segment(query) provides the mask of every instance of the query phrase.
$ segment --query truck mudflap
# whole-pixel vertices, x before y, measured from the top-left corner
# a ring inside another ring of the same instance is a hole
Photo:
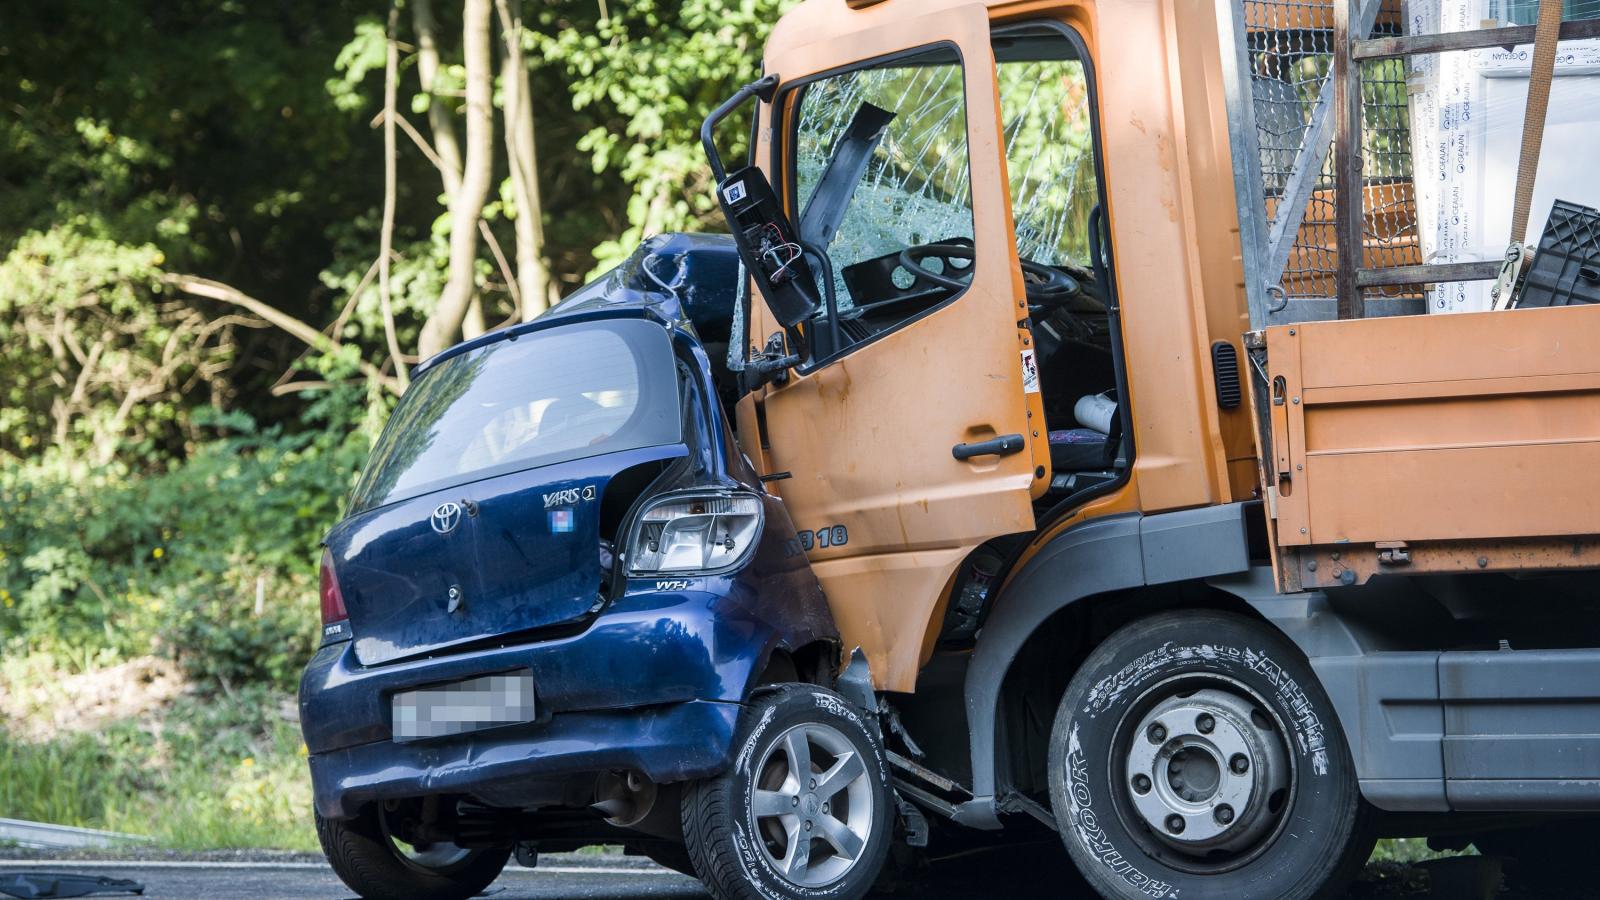
[[[1297,323],[1248,335],[1263,484],[1279,588],[1286,591],[1362,583],[1377,574],[1465,571],[1521,571],[1600,567],[1600,344],[1600,311],[1587,306],[1466,314]]]

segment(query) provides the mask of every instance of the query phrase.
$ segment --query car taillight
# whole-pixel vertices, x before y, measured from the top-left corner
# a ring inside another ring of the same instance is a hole
[[[337,580],[330,551],[325,549],[321,562],[320,575],[320,588],[321,616],[323,624],[327,625],[348,619],[348,615]]]
[[[636,575],[661,574],[703,574],[728,570],[742,564],[751,551],[761,530],[764,515],[761,500],[754,495],[741,493],[706,495],[689,493],[669,495],[653,502],[641,515],[629,553],[629,573]]]

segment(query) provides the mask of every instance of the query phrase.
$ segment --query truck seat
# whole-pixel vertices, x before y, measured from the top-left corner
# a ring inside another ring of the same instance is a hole
[[[1049,431],[1049,443],[1052,466],[1055,471],[1074,471],[1100,469],[1107,465],[1111,446],[1110,438],[1105,434],[1086,428],[1081,427]]]
[[[1107,469],[1115,464],[1121,437],[1121,421],[1113,401],[1108,414],[1103,405],[1107,393],[1102,398],[1102,411],[1099,415],[1083,411],[1083,403],[1097,398],[1093,394],[1080,399],[1075,411],[1080,427],[1052,430],[1048,434],[1052,465],[1055,471],[1082,471]]]

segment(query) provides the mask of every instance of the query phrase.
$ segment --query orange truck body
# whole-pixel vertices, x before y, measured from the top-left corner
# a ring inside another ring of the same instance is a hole
[[[1136,454],[1122,485],[1034,534],[1033,552],[1086,519],[1131,511],[1150,513],[1264,498],[1281,589],[1365,581],[1391,564],[1415,571],[1527,570],[1600,564],[1600,312],[1582,307],[1302,323],[1249,332],[1216,8],[1188,0],[1061,2],[1057,0],[889,0],[877,3],[810,0],[780,20],[766,49],[765,69],[790,80],[934,42],[955,42],[965,58],[977,260],[969,295],[837,362],[745,396],[738,409],[746,450],[762,471],[793,473],[776,485],[799,523],[845,524],[852,540],[810,554],[847,644],[863,647],[879,689],[913,691],[962,560],[991,537],[1037,529],[1032,503],[1049,483],[1050,455],[1041,436],[1039,395],[1024,393],[1015,359],[1030,339],[1015,256],[999,100],[988,52],[991,29],[1021,20],[1056,19],[1080,33],[1095,63],[1100,147]],[[1211,348],[1218,341],[1233,344],[1240,360],[1264,346],[1266,375],[1281,380],[1282,397],[1252,390],[1267,426],[1255,428],[1249,403],[1223,410],[1217,403]],[[950,459],[950,444],[1007,433],[1025,434],[1029,452],[968,463]],[[788,182],[766,126],[754,155],[780,190]],[[750,335],[780,330],[756,303]]]

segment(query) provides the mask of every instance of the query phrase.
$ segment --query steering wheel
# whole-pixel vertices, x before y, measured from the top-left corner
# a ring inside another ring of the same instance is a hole
[[[955,269],[947,264],[951,259],[967,261],[960,273],[970,277],[976,249],[965,244],[949,243],[931,243],[907,247],[899,254],[899,264],[917,279],[954,290],[966,288],[967,281],[942,272],[935,272],[922,264],[923,260],[937,256],[946,263],[945,269]],[[1061,302],[1082,292],[1082,286],[1077,279],[1055,268],[1026,259],[1019,259],[1024,278],[1025,294],[1031,304],[1046,305]]]

